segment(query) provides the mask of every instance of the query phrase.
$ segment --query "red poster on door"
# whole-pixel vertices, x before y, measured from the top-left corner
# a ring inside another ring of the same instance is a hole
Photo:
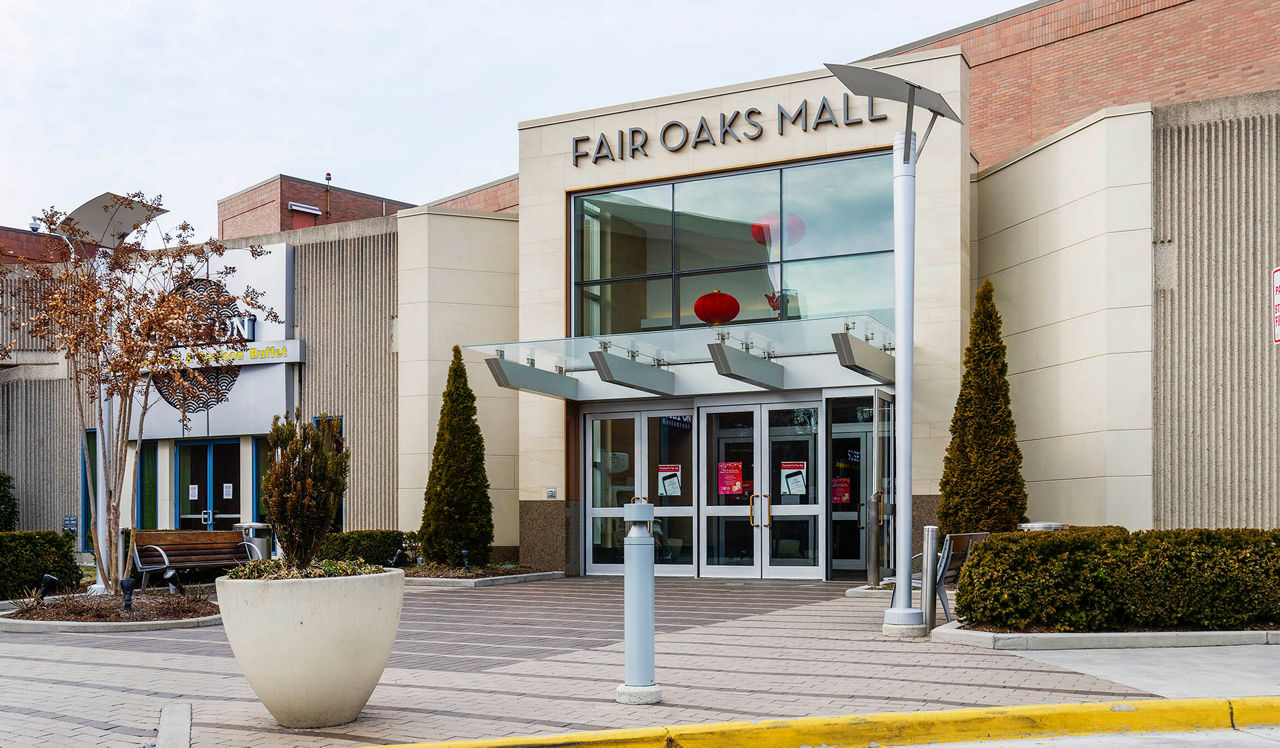
[[[841,478],[835,478],[832,480],[831,493],[831,500],[832,504],[847,504],[851,503],[851,489],[850,478],[845,477]]]
[[[720,462],[718,466],[718,494],[723,495],[734,495],[743,493],[742,478],[742,462]]]

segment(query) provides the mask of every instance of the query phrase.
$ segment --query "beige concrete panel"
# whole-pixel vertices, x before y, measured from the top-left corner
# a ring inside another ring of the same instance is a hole
[[[1104,411],[1107,401],[1107,358],[1099,356],[1044,369],[1038,369],[1009,377],[1012,405],[1020,439],[1035,439],[1102,430],[1107,426],[1107,415]]]
[[[1150,429],[1152,425],[1151,352],[1124,353],[1107,356],[1107,387],[1105,395],[1106,427],[1113,429]]]
[[[1093,526],[1106,524],[1108,520],[1108,478],[1080,478],[1076,479],[1027,482],[1028,502],[1027,517],[1033,521],[1049,521],[1062,522],[1073,525],[1088,525]]]
[[[411,531],[415,532],[419,530],[421,525],[423,506],[423,489],[399,488],[397,492],[397,528],[407,532]]]
[[[1028,483],[1033,482],[1105,477],[1108,473],[1107,458],[1105,452],[1107,435],[1102,431],[1070,434],[1063,436],[1019,441],[1019,447],[1023,455],[1023,477]]]
[[[430,306],[426,301],[412,304],[398,304],[398,314],[396,322],[398,341],[398,357],[400,361],[422,361],[428,358],[428,342],[427,333],[430,316]]]
[[[1103,310],[1018,332],[1006,333],[1007,358],[1010,374],[1016,374],[1113,352],[1117,353],[1138,352],[1150,349],[1150,334],[1151,311],[1148,305]],[[1001,290],[997,289],[997,306]]]
[[[494,545],[501,546],[519,546],[519,507],[518,492],[514,490],[490,490],[490,497],[493,505]]]
[[[486,342],[500,342],[512,339],[515,328],[515,308],[508,306],[490,306],[478,304],[450,304],[438,302],[433,303],[427,328],[432,357],[439,359],[451,354],[452,346]]]
[[[1106,480],[1107,499],[1106,524],[1122,525],[1132,530],[1153,529],[1153,520],[1152,479],[1150,475],[1139,477],[1113,477]]]
[[[1107,266],[1108,238],[1100,236],[1025,262],[989,276],[996,289],[997,304],[1005,321],[1004,334],[1010,334],[1081,316],[1107,307],[1107,286],[1099,281],[1100,270]]]
[[[250,522],[255,521],[254,515],[253,436],[242,436],[239,441],[240,495],[240,522]]]
[[[173,448],[174,444],[173,440],[159,440],[157,446],[157,529],[174,529],[174,516],[175,512],[173,490],[173,477],[172,470],[174,462]]]
[[[1108,237],[1105,271],[1106,283],[1106,304],[1111,307],[1142,306],[1150,308],[1153,296],[1153,258],[1150,229],[1110,233]]]
[[[490,218],[473,215],[434,214],[429,215],[430,224],[428,261],[430,267],[500,273],[513,273],[517,271],[519,224],[507,218]]]
[[[438,403],[433,404],[431,395],[419,395],[415,396],[400,396],[399,401],[397,440],[400,455],[419,454],[430,454],[430,447],[434,439],[434,424],[437,417]]]
[[[479,303],[517,308],[519,303],[518,275],[510,272],[493,272],[432,268],[428,277],[428,292],[430,300],[435,303],[468,304]]]

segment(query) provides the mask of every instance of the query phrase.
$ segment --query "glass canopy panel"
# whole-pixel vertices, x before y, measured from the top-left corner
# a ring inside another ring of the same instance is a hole
[[[740,346],[749,343],[753,352],[767,352],[777,356],[789,356],[834,353],[832,334],[844,331],[868,340],[878,347],[893,345],[894,336],[890,326],[870,315],[861,314],[711,327],[601,335],[531,341],[469,345],[464,347],[487,356],[499,356],[516,363],[533,365],[540,369],[553,370],[559,366],[567,372],[585,371],[594,369],[589,354],[606,346],[611,354],[623,356],[635,351],[637,361],[648,364],[658,359],[667,364],[710,362],[708,344],[721,341],[720,335],[726,336],[725,342]]]

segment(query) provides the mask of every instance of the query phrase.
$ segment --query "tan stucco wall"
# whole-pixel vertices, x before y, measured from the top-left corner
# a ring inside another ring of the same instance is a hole
[[[885,120],[802,132],[788,124],[786,136],[777,135],[777,104],[794,111],[803,98],[814,108],[825,95],[841,119],[844,88],[824,70],[522,123],[520,127],[520,275],[519,340],[565,337],[568,330],[568,194],[590,188],[809,158],[864,149],[890,148],[893,134],[904,126],[904,105],[877,100],[875,111],[889,115]],[[918,168],[917,265],[915,494],[936,494],[960,372],[960,357],[969,299],[969,177],[971,169],[967,129],[945,121],[936,126]],[[553,487],[560,498],[577,499],[578,486],[566,486],[564,404],[551,398],[521,392],[519,454],[520,500],[539,500]],[[963,118],[967,113],[968,67],[958,47],[867,63],[941,92]],[[656,140],[663,123],[680,119],[692,128],[702,116],[718,125],[720,113],[759,107],[765,133],[757,140],[666,152]],[[572,165],[572,137],[583,136],[610,134],[638,126],[649,131],[648,157]],[[865,117],[865,100],[853,97],[854,115]],[[916,120],[922,133],[927,114]]]
[[[1138,530],[1152,525],[1152,446],[1151,107],[1146,104],[1103,110],[1012,158],[979,172],[974,178],[974,291],[985,277],[993,282],[1007,346],[1012,403],[1023,453],[1029,518],[1081,524],[1121,524]]]
[[[512,215],[423,207],[399,212],[398,299],[396,346],[399,352],[398,435],[398,527],[414,531],[420,527],[423,497],[453,345],[517,339],[517,217]],[[519,545],[517,490],[517,400],[514,392],[497,387],[479,355],[464,352],[470,384],[477,397],[478,418],[485,439],[486,463],[494,507],[495,543],[498,547]]]

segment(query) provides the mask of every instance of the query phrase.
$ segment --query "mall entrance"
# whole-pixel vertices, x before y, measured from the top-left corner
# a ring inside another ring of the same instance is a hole
[[[877,390],[846,398],[843,392],[817,393],[813,399],[764,402],[695,401],[678,408],[587,413],[583,417],[584,473],[584,561],[587,574],[622,574],[625,504],[641,496],[655,505],[654,535],[656,568],[658,575],[812,579],[865,577],[869,544],[876,542],[883,568],[891,557],[886,541],[891,535],[891,502],[885,489],[890,471],[892,394]],[[874,501],[880,520],[868,512]]]
[[[176,528],[182,530],[232,530],[235,524],[241,522],[240,483],[240,441],[235,439],[197,442],[180,442],[175,445],[175,490]]]

